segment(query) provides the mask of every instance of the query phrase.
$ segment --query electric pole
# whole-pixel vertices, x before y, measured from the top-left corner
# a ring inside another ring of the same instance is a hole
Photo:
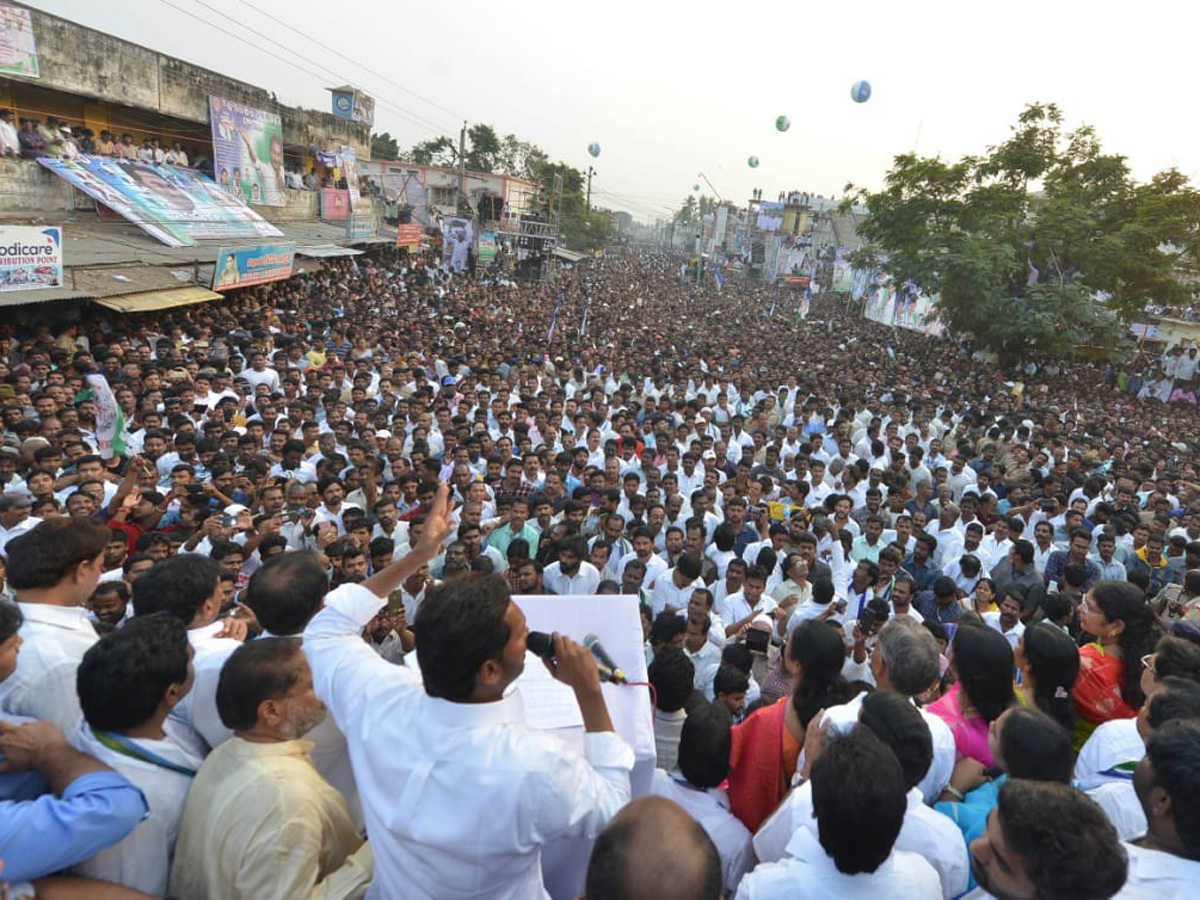
[[[587,174],[586,212],[590,215],[590,205],[591,183],[593,175],[598,174],[590,164]]]
[[[460,133],[459,156],[460,179],[457,212],[461,213],[466,202],[465,177],[465,147],[467,128],[467,123],[465,119]]]

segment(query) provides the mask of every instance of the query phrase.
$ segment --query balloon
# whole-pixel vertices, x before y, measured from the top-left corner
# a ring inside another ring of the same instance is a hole
[[[749,156],[748,163],[751,168],[756,168],[759,164],[759,158],[756,156]]]
[[[775,126],[778,131],[785,132],[790,128],[790,119],[785,115],[779,115],[775,121]]]
[[[854,83],[851,89],[851,97],[857,103],[863,103],[870,99],[871,93],[871,86],[867,80],[861,80]]]
[[[698,193],[700,189],[700,186],[698,183],[693,186],[693,190]]]
[[[587,146],[588,153],[593,157],[597,157],[600,155],[601,149],[598,142],[593,141]]]

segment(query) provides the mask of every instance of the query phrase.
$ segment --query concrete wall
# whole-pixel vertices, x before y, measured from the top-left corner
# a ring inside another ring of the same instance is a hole
[[[31,85],[71,95],[147,110],[165,116],[200,123],[208,123],[208,96],[215,93],[281,115],[285,145],[307,148],[314,144],[324,150],[335,150],[342,144],[353,146],[361,159],[370,158],[369,127],[341,119],[327,112],[287,107],[274,101],[270,89],[244,83],[215,72],[31,8],[41,75],[36,81],[13,79],[13,86]],[[323,92],[313,102],[329,104],[329,96]]]
[[[94,210],[95,204],[92,198],[75,189],[66,181],[33,161],[4,159],[0,163],[0,213],[23,213],[32,216],[42,213],[51,213],[85,209]]]

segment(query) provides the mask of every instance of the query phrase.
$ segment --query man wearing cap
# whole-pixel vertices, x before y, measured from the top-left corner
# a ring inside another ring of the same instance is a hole
[[[7,544],[10,540],[35,528],[43,520],[29,515],[34,501],[33,495],[25,490],[0,494],[0,555],[5,554]]]

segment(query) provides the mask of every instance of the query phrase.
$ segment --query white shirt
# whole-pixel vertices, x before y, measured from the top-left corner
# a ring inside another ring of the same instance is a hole
[[[1126,842],[1123,846],[1128,858],[1128,873],[1124,887],[1114,896],[1113,900],[1181,900],[1194,896],[1197,884],[1200,880],[1200,862],[1131,844]]]
[[[1000,621],[1000,611],[990,611],[982,614],[982,618],[987,626],[1000,633],[1005,637],[1014,651],[1025,630],[1025,625],[1018,620],[1014,626],[1006,631],[1002,627]]]
[[[649,599],[649,604],[655,616],[664,611],[667,605],[671,605],[677,610],[686,609],[695,590],[707,588],[702,578],[696,578],[681,588],[676,585],[674,574],[676,569],[670,569],[662,576],[658,578]]]
[[[748,618],[754,610],[746,599],[742,589],[735,593],[724,597],[715,604],[718,613],[723,621],[729,626]],[[762,613],[770,614],[778,605],[774,599],[764,591],[758,603],[758,608]]]
[[[1116,830],[1120,840],[1134,840],[1147,834],[1148,825],[1142,805],[1136,794],[1132,781],[1105,783],[1086,792],[1103,810]]]
[[[661,557],[652,554],[646,562],[646,572],[641,586],[644,590],[655,584],[658,578],[667,572],[668,568],[667,564]],[[629,562],[637,558],[636,552],[630,552],[620,559],[616,568],[616,573],[621,579],[625,567]]]
[[[673,800],[694,818],[711,838],[721,857],[724,886],[724,890],[732,895],[742,878],[755,865],[750,831],[730,812],[728,796],[718,788],[703,789],[692,786],[680,777],[674,777],[659,769],[655,769],[650,793]]]
[[[216,691],[221,669],[227,659],[241,644],[233,639],[215,637],[225,626],[224,621],[217,621],[205,627],[188,631],[188,639],[194,651],[193,661],[195,677],[192,689],[171,712],[171,717],[193,729],[211,749],[215,747],[232,736],[232,731],[222,723],[216,708]]]
[[[72,874],[114,883],[160,898],[167,892],[171,859],[192,777],[155,764],[118,753],[102,744],[92,733],[84,720],[80,719],[76,729],[70,736],[70,743],[76,749],[105,763],[141,790],[149,808],[148,816],[124,839],[71,868]],[[191,770],[198,770],[203,760],[198,748],[185,746],[187,739],[177,740],[168,729],[167,736],[162,740],[136,739],[134,743],[160,757]]]
[[[923,709],[918,709],[930,730],[933,748],[933,760],[929,770],[918,785],[927,803],[933,804],[950,780],[957,758],[957,753],[953,735],[945,721]],[[848,734],[857,722],[865,692],[860,694],[848,703],[830,708],[822,719],[831,721],[831,731],[842,734]]]
[[[719,666],[722,660],[722,650],[710,639],[706,639],[699,651],[694,653],[684,648],[685,655],[692,661],[694,669],[694,686],[696,690],[703,690],[705,683],[705,677],[709,668],[713,666]]]
[[[17,602],[25,619],[18,632],[23,640],[16,671],[0,684],[0,712],[52,721],[65,733],[71,733],[82,715],[76,689],[76,671],[85,653],[99,638],[89,619],[87,610],[81,607],[67,607]]]
[[[590,562],[584,560],[579,562],[579,568],[574,576],[568,576],[562,572],[560,563],[556,561],[545,568],[542,581],[545,588],[561,595],[596,594],[601,578],[600,573]]]
[[[958,896],[967,889],[970,867],[967,849],[960,829],[950,818],[925,805],[920,788],[914,788],[906,794],[907,808],[902,826],[894,846],[896,850],[909,851],[923,856],[937,871],[945,900]],[[759,862],[776,862],[786,857],[787,847],[798,829],[807,828],[816,834],[817,822],[812,813],[812,782],[807,782],[791,792],[776,811],[760,828],[753,838],[754,849]]]
[[[0,554],[4,553],[7,544],[10,540],[30,531],[43,521],[41,518],[30,515],[10,529],[7,529],[0,523]]]
[[[1131,781],[1132,772],[1109,771],[1119,764],[1139,761],[1145,754],[1145,745],[1137,729],[1137,717],[1130,717],[1106,722],[1098,726],[1089,737],[1079,752],[1074,769],[1074,779],[1080,789],[1087,791],[1104,783]]]
[[[435,900],[484,896],[498,900],[548,898],[541,876],[541,845],[560,838],[594,838],[630,797],[629,774],[635,761],[631,748],[613,732],[584,734],[584,760],[565,749],[561,741],[525,726],[519,692],[485,705],[455,703],[427,696],[416,672],[384,661],[361,640],[360,632],[385,601],[359,585],[345,585],[331,592],[305,632],[304,649],[312,669],[316,691],[346,737],[360,789],[375,860],[375,876],[367,900]],[[486,841],[480,841],[479,822],[487,815]]]
[[[816,832],[801,827],[787,847],[789,858],[773,863],[763,863],[743,878],[735,900],[885,900],[935,900],[944,896],[938,876],[931,864],[916,854],[896,850],[872,873],[849,875],[840,872],[821,846]]]

